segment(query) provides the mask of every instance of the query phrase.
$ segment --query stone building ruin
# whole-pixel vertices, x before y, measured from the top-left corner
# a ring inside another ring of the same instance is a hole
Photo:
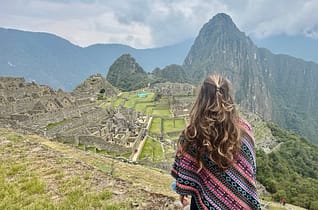
[[[135,144],[141,137],[138,132],[145,126],[141,123],[144,119],[141,114],[130,108],[121,107],[115,108],[103,108],[98,106],[96,100],[101,93],[101,89],[104,89],[103,93],[103,97],[110,97],[117,94],[117,90],[108,85],[106,80],[99,75],[94,75],[89,78],[73,92],[68,93],[61,90],[56,91],[49,87],[44,85],[39,85],[34,82],[29,83],[22,78],[0,77],[0,127],[7,127],[29,133],[33,133],[45,136],[51,139],[76,145],[84,145],[88,147],[93,146],[111,152],[115,152],[119,154],[126,154],[132,152],[135,147]]]

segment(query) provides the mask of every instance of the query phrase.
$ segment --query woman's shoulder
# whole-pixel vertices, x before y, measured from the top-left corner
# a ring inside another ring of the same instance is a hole
[[[243,118],[239,118],[239,123],[240,127],[248,131],[253,132],[253,129],[249,122],[245,119]]]
[[[254,144],[255,144],[254,133],[253,129],[251,125],[246,119],[242,118],[240,118],[239,121],[239,125],[241,129],[243,132],[244,133],[248,135],[253,143]]]

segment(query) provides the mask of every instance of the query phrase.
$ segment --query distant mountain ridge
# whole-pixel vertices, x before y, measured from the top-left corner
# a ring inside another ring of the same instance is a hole
[[[279,34],[281,35],[277,35],[264,38],[260,39],[259,38],[251,37],[256,45],[261,48],[265,48],[268,49],[275,54],[282,54],[289,55],[294,57],[301,58],[306,61],[312,61],[316,63],[318,63],[318,39],[316,38],[306,37],[298,35],[293,35]]]
[[[73,44],[70,42],[53,34],[38,32],[32,32],[10,29],[0,28],[0,76],[12,76],[23,77],[29,81],[34,80],[39,83],[46,84],[56,89],[59,88],[69,91],[73,89],[90,75],[98,73],[105,75],[111,65],[117,58],[123,54],[128,53],[138,60],[142,67],[148,72],[158,67],[162,68],[170,64],[181,64],[193,40],[187,40],[178,44],[159,48],[145,49],[136,49],[126,45],[116,44],[96,44],[84,48]]]

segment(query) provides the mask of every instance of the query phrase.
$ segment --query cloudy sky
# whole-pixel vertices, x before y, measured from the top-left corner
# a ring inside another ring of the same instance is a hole
[[[69,40],[73,43],[84,47],[96,43],[118,43],[127,44],[136,48],[147,48],[164,46],[180,42],[198,35],[200,28],[217,13],[223,12],[229,14],[240,30],[252,37],[260,39],[277,34],[302,35],[318,38],[318,0],[312,0],[0,0],[0,27],[53,33]]]

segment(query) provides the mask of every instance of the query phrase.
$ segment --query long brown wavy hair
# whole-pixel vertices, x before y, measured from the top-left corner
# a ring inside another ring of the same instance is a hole
[[[205,154],[224,171],[227,168],[232,164],[235,153],[239,151],[241,144],[240,135],[241,137],[241,130],[238,123],[239,120],[237,111],[236,111],[231,91],[231,86],[228,80],[219,75],[211,75],[204,80],[201,86],[199,93],[190,113],[190,122],[184,132],[185,137],[187,140],[183,148],[188,151],[190,143],[195,143],[195,146],[197,154],[197,159],[200,165],[200,171],[202,168],[202,155]]]

